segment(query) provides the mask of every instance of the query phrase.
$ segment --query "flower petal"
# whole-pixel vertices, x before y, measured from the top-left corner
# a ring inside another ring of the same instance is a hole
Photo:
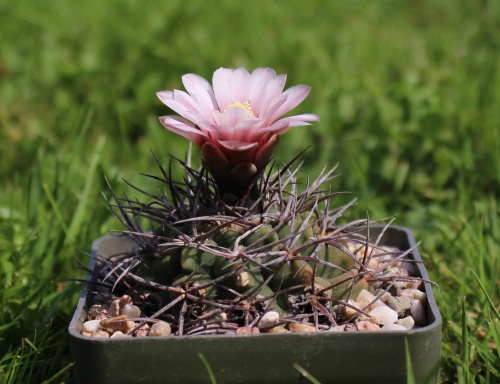
[[[248,115],[247,111],[242,108],[238,107],[233,107],[235,108],[230,108],[222,115],[221,122],[226,125],[230,125],[234,127],[238,124],[243,121],[249,120],[250,116]]]
[[[252,88],[250,94],[250,99],[249,101],[253,112],[256,116],[260,117],[264,116],[268,108],[273,104],[273,100],[278,98],[282,92],[286,82],[286,75],[282,75],[276,76],[276,72],[270,68],[258,68],[251,73],[252,80]]]
[[[230,164],[230,168],[237,164],[241,162],[253,162],[254,154],[258,146],[258,143],[249,143],[238,141],[220,141],[219,143],[222,147],[221,149],[228,159]]]
[[[201,146],[201,151],[209,170],[216,179],[221,181],[226,180],[228,175],[229,169],[229,162],[227,158],[220,150],[217,146],[212,143],[207,142]]]
[[[189,121],[181,117],[177,116],[164,116],[159,118],[162,125],[169,130],[180,135],[193,142],[200,147],[201,147],[204,142],[210,141],[208,136],[204,133],[192,125],[191,125]]]
[[[255,164],[258,169],[264,168],[269,161],[274,150],[278,144],[280,138],[279,134],[273,134],[269,139],[257,152],[255,156]]]
[[[174,101],[185,107],[186,111],[184,112],[184,116],[195,123],[207,120],[214,123],[217,123],[216,117],[214,115],[214,111],[209,112],[205,112],[197,101],[191,97],[188,93],[179,90],[175,90],[173,95]]]
[[[184,117],[195,123],[200,119],[197,116],[193,114],[193,110],[197,112],[196,104],[191,98],[190,96],[181,91],[175,90],[174,92],[170,91],[162,91],[157,93],[158,98],[166,105],[175,112]]]
[[[264,126],[260,129],[252,133],[252,135],[249,140],[257,140],[265,134],[271,133],[272,134],[281,134],[287,132],[291,127],[311,125],[307,122],[314,121],[319,121],[319,116],[315,114],[303,114],[284,118],[279,120],[275,123],[269,126]]]
[[[240,162],[231,169],[229,174],[231,179],[231,182],[236,184],[239,188],[238,189],[244,188],[242,189],[246,194],[248,191],[248,189],[252,182],[254,180],[258,170],[254,164],[250,162]]]
[[[255,148],[259,145],[256,142],[252,143],[243,142],[241,141],[232,140],[230,141],[221,141],[219,142],[225,149],[233,151],[246,151],[250,149]]]
[[[209,135],[212,140],[217,142],[220,141],[229,141],[234,139],[235,135],[235,127],[227,125],[219,124],[215,125],[203,123],[200,123],[199,126],[203,131]]]
[[[249,93],[251,82],[251,78],[249,73],[245,68],[241,67],[237,69],[220,68],[214,72],[213,79],[213,89],[219,110],[224,113],[228,106],[237,102],[243,103],[249,100]]]
[[[255,133],[261,128],[264,123],[263,119],[258,119],[252,118],[238,123],[235,128],[235,133],[234,140],[238,140],[248,142],[255,141],[259,141],[252,138]]]
[[[280,117],[293,109],[297,106],[306,98],[310,91],[311,87],[304,85],[298,85],[287,89],[266,114],[266,123],[271,124]]]
[[[213,112],[218,109],[213,90],[211,86],[207,80],[200,76],[195,74],[187,74],[182,77],[183,83],[186,89],[193,99],[197,102],[199,106],[199,110],[201,114],[207,117],[213,117]]]

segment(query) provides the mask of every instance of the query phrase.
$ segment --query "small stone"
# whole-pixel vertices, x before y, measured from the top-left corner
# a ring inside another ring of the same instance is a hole
[[[371,293],[365,289],[362,289],[358,295],[355,301],[356,302],[356,306],[362,309],[368,309],[368,307],[374,300],[375,302],[375,296]]]
[[[356,326],[358,331],[379,331],[381,328],[377,325],[369,321],[361,321],[356,324]]]
[[[267,311],[260,319],[260,320],[258,324],[258,328],[261,329],[274,325],[278,323],[280,318],[279,313],[276,311]]]
[[[358,308],[366,310],[368,309],[369,310],[376,307],[381,306],[385,306],[385,304],[375,296],[367,290],[363,289],[364,290],[361,290],[357,297],[355,301]]]
[[[331,332],[343,332],[345,329],[346,325],[336,325],[338,326],[334,326],[330,327],[328,331]]]
[[[169,323],[164,321],[158,321],[152,325],[149,331],[148,336],[169,336],[171,333],[171,327]]]
[[[415,322],[412,316],[407,316],[407,317],[400,319],[395,323],[403,326],[409,330],[414,328]]]
[[[214,320],[220,321],[225,322],[223,321],[227,320],[227,314],[224,312],[222,312],[214,316]]]
[[[316,332],[316,328],[313,326],[307,324],[301,323],[291,323],[289,326],[290,331],[295,333],[310,332]]]
[[[426,324],[426,311],[425,307],[421,301],[416,299],[413,299],[411,303],[410,313],[414,320],[416,325],[422,326]]]
[[[344,332],[350,332],[357,331],[357,329],[356,325],[351,323],[347,323],[344,328]]]
[[[251,280],[250,275],[247,271],[241,271],[237,274],[236,279],[236,286],[240,288],[246,287],[246,286],[250,284]]]
[[[132,298],[128,295],[123,295],[119,300],[119,304],[121,308],[125,306],[127,304],[131,304],[132,302]]]
[[[393,323],[388,323],[390,324],[385,324],[382,328],[382,330],[387,331],[405,331],[408,329],[402,325]]]
[[[238,334],[256,334],[260,333],[260,330],[256,327],[240,327],[236,329],[235,333]]]
[[[121,310],[121,314],[126,316],[128,318],[139,318],[141,315],[141,311],[137,306],[129,304],[125,304]]]
[[[399,277],[400,273],[400,270],[394,266],[396,265],[393,262],[392,266],[387,268],[383,273],[384,277]]]
[[[409,274],[408,270],[407,270],[403,268],[402,267],[399,271],[399,276],[404,277],[408,277],[409,275]]]
[[[124,332],[118,331],[114,333],[109,337],[112,338],[127,338],[132,336],[127,334],[122,333]]]
[[[267,333],[289,333],[289,332],[283,325],[280,325],[273,327],[268,330],[267,329]]]
[[[347,248],[351,253],[356,254],[359,249],[359,245],[354,243],[347,243]]]
[[[377,260],[373,258],[371,258],[367,266],[369,269],[373,269],[374,270],[378,269],[380,265],[379,264]]]
[[[96,304],[92,305],[88,312],[88,315],[89,319],[95,319],[103,314],[105,314],[108,312],[107,311],[103,305],[99,304]]]
[[[132,331],[137,325],[135,321],[128,320],[130,321],[124,321],[124,326],[122,330],[122,331],[127,332]]]
[[[102,330],[103,328],[100,323],[100,320],[90,320],[83,323],[82,330],[83,332],[92,333],[98,330]]]
[[[113,318],[114,317],[116,317],[120,315],[120,303],[119,299],[115,299],[117,300],[113,300],[109,306],[107,311],[109,316]]]
[[[417,289],[419,288],[422,282],[421,280],[412,280],[407,283],[408,288]]]
[[[379,297],[379,301],[380,300],[384,303],[386,303],[387,299],[392,296],[390,293],[385,291],[386,290],[381,289],[377,289],[374,294],[374,296]]]
[[[361,315],[355,320],[355,324],[359,323],[357,322],[365,321],[370,322],[374,324],[377,324],[377,322],[375,318],[370,316],[362,315]]]
[[[103,330],[98,330],[94,332],[93,331],[92,336],[94,338],[109,338],[109,333]]]
[[[422,302],[422,304],[426,304],[427,300],[427,296],[426,293],[417,289],[415,289],[414,292],[413,297],[418,300]]]
[[[397,313],[399,317],[403,317],[408,310],[410,309],[411,305],[411,301],[412,299],[406,296],[393,296],[387,299],[387,305],[397,312]]]
[[[346,303],[350,305],[348,307],[346,304],[344,311],[346,317],[350,317],[352,316],[360,313],[358,309],[358,304],[354,301],[350,299]]]
[[[396,294],[399,296],[405,296],[411,298],[409,299],[414,299],[414,295],[415,289],[407,289],[409,288],[401,290]]]
[[[377,323],[378,324],[383,325],[391,323],[395,323],[398,319],[398,315],[397,312],[390,308],[386,306],[381,306],[375,308],[369,312],[370,316],[374,317],[376,319]]]
[[[137,337],[144,337],[148,336],[149,331],[150,329],[149,325],[145,324],[143,326],[134,332],[134,335]]]
[[[392,288],[396,290],[396,293],[402,290],[407,288],[409,283],[404,281],[395,281]]]

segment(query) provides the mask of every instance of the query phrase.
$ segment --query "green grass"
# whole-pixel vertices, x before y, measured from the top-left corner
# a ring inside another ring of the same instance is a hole
[[[298,111],[319,113],[322,121],[308,128],[297,128],[284,135],[275,158],[282,163],[312,143],[313,147],[304,156],[306,170],[315,175],[326,165],[340,164],[341,178],[335,179],[334,189],[351,191],[360,199],[347,218],[364,217],[368,211],[371,218],[397,214],[396,224],[411,227],[422,244],[420,249],[432,279],[440,285],[437,301],[444,319],[441,376],[443,382],[500,383],[500,287],[497,283],[500,277],[500,2],[491,0],[421,1],[253,1],[147,1],[0,1],[0,383],[71,382],[67,327],[78,297],[79,286],[60,279],[84,276],[75,266],[79,257],[86,263],[91,240],[121,226],[109,212],[99,192],[106,189],[103,174],[119,189],[122,176],[146,189],[156,185],[138,174],[156,172],[152,150],[166,163],[171,155],[183,158],[188,142],[163,129],[156,118],[169,112],[156,98],[155,91],[182,87],[180,77],[189,71],[208,77],[220,66],[270,67],[288,75],[288,86],[304,82],[314,89]]]

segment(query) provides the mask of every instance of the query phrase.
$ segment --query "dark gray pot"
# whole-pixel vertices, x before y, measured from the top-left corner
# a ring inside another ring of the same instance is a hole
[[[425,291],[428,297],[427,312],[427,326],[409,331],[351,332],[325,333],[194,336],[114,339],[98,339],[85,337],[80,334],[90,297],[85,286],[69,328],[72,356],[75,361],[74,372],[77,383],[149,383],[210,383],[209,375],[199,356],[200,353],[207,359],[218,383],[309,383],[292,365],[297,364],[322,383],[406,383],[407,375],[405,342],[408,346],[416,383],[435,383],[438,377],[441,341],[441,316],[437,307],[430,284],[425,282]],[[92,247],[92,254],[107,257],[130,248],[134,244],[129,238],[122,236],[108,236],[96,240]],[[392,227],[386,231],[381,244],[406,249],[416,245],[411,231],[401,227]],[[417,263],[419,273],[422,278],[430,280],[418,252],[414,249],[413,256]],[[374,236],[380,227],[371,227],[371,232]],[[90,262],[90,268],[94,268],[95,258]]]

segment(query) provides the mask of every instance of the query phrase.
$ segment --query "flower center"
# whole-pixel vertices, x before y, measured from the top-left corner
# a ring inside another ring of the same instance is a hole
[[[224,111],[224,113],[228,111],[231,108],[240,108],[244,110],[250,118],[251,117],[255,117],[255,116],[248,101],[243,102],[245,103],[237,102],[235,103],[227,106],[227,107]]]

